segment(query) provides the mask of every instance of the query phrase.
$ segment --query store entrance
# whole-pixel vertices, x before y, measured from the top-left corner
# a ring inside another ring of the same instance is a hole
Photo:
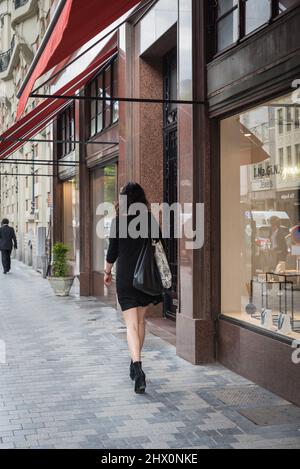
[[[177,124],[177,104],[166,104],[164,110],[164,202],[170,205],[178,202],[178,185],[177,181],[178,173],[178,147]],[[170,239],[166,239],[166,247],[168,258],[172,272],[173,278],[172,290],[165,295],[164,308],[164,313],[165,317],[175,318],[177,313],[178,305],[178,296],[177,292],[178,280],[178,241],[175,237],[175,224],[173,214],[171,215],[171,235]],[[177,100],[177,49],[175,48],[164,57],[164,93],[165,99],[172,100]]]

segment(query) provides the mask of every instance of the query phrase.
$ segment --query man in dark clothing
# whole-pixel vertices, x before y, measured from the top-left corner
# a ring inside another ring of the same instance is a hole
[[[274,256],[274,260],[275,268],[279,262],[285,262],[287,258],[288,252],[287,244],[286,239],[286,234],[281,226],[281,222],[279,218],[275,216],[270,218],[271,229],[270,232],[271,245]]]
[[[17,250],[17,241],[14,229],[9,226],[9,220],[3,219],[0,230],[0,248],[2,256],[2,262],[5,275],[10,271],[11,267],[11,254],[13,247]]]

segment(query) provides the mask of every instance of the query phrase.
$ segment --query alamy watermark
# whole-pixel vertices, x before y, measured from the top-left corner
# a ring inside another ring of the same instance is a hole
[[[297,365],[300,364],[300,340],[294,340],[292,344],[292,348],[295,349],[293,353],[292,354],[292,362]]]
[[[293,104],[300,104],[300,79],[297,79],[292,82],[292,88],[296,89],[295,90],[292,94],[292,100]]]
[[[119,199],[118,217],[119,221],[117,234],[116,224],[112,223],[117,214],[115,205],[110,203],[101,203],[97,208],[96,215],[101,217],[96,227],[96,233],[99,239],[104,239],[108,237],[108,228],[110,238],[118,237],[124,239],[128,237],[132,239],[143,238],[149,238],[149,233],[152,238],[160,238],[160,228],[157,221],[161,219],[161,234],[164,239],[168,239],[172,238],[185,240],[185,250],[194,250],[202,248],[204,244],[204,204],[200,203],[193,204],[191,203],[175,203],[171,205],[166,203],[153,203],[149,207],[142,203],[134,203],[127,207],[127,196],[121,195]],[[149,218],[149,210],[153,216]],[[128,219],[128,217],[133,216],[133,218]]]
[[[2,364],[6,364],[6,345],[5,341],[1,340],[0,341],[0,365]]]

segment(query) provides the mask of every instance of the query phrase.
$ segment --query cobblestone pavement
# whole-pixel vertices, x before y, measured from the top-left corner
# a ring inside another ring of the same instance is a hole
[[[241,414],[256,406],[278,409],[299,410],[287,403],[218,365],[195,367],[175,356],[175,348],[153,335],[148,335],[144,356],[144,363],[148,378],[147,395],[141,396],[135,395],[128,374],[129,362],[124,327],[115,310],[92,299],[69,298],[59,299],[54,296],[47,282],[29,268],[14,261],[12,274],[0,277],[0,339],[6,342],[7,356],[6,364],[0,364],[0,448],[163,448],[300,448],[300,418],[294,423],[258,426]]]

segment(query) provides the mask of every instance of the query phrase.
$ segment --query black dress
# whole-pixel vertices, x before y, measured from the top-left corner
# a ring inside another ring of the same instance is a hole
[[[145,242],[145,238],[139,237],[136,239],[131,238],[129,235],[125,238],[120,237],[119,229],[120,225],[119,216],[112,221],[111,235],[109,242],[109,246],[106,259],[108,263],[113,264],[117,261],[117,274],[116,283],[118,300],[123,312],[133,308],[141,307],[145,307],[151,304],[157,304],[163,301],[162,295],[158,296],[150,296],[138,290],[133,287],[133,279],[136,266],[139,256]],[[127,229],[129,224],[136,216],[127,216],[126,221]],[[147,235],[150,237],[150,230]],[[116,236],[112,236],[115,231]],[[161,233],[159,229],[160,235],[161,239]]]

